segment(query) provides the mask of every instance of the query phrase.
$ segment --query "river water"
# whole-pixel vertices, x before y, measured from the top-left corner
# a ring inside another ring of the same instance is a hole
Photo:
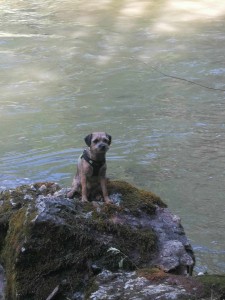
[[[119,0],[44,0],[2,0],[0,6],[0,90],[1,94],[0,107],[0,185],[2,189],[36,181],[55,181],[64,186],[70,186],[74,170],[74,165],[84,146],[83,137],[93,131],[106,131],[114,137],[108,156],[108,177],[115,179],[122,179],[158,194],[169,206],[172,211],[180,216],[186,232],[194,248],[197,259],[196,272],[225,273],[225,188],[224,184],[225,170],[224,166],[225,158],[225,51],[225,2],[206,0]]]

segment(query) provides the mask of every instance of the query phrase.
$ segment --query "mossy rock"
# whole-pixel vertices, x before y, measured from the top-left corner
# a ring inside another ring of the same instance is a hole
[[[122,206],[128,208],[131,212],[136,214],[137,212],[141,210],[146,212],[150,214],[154,214],[156,207],[156,205],[160,207],[167,207],[167,205],[162,201],[160,197],[151,192],[139,189],[128,183],[124,181],[112,181],[108,183],[108,189],[110,194],[119,193],[122,195]]]
[[[29,186],[23,186],[13,190],[2,192],[0,196],[1,203],[0,210],[0,261],[5,270],[7,279],[7,288],[6,295],[7,299],[30,300],[45,300],[56,288],[57,294],[54,299],[68,299],[74,292],[84,290],[95,274],[103,269],[114,271],[121,269],[127,271],[151,265],[153,257],[157,251],[158,239],[156,234],[149,225],[143,225],[140,218],[144,215],[145,221],[150,220],[154,214],[157,207],[165,208],[166,204],[157,196],[150,192],[140,190],[123,181],[113,181],[108,183],[109,195],[118,194],[121,199],[120,205],[108,205],[102,202],[82,203],[77,199],[71,200],[66,197],[66,189],[60,191],[60,187],[53,183],[39,183]],[[109,249],[117,249],[113,251]]]
[[[196,277],[197,281],[203,284],[204,286],[205,298],[206,296],[210,299],[220,300],[224,300],[225,298],[225,274],[223,275],[204,275]]]
[[[86,289],[85,300],[94,299],[127,299],[152,300],[156,299],[163,300],[169,299],[180,300],[224,300],[224,276],[199,276],[195,277],[170,274],[164,272],[160,269],[156,268],[146,268],[144,269],[139,269],[134,272],[112,272],[105,270],[94,278],[90,283],[88,288]]]

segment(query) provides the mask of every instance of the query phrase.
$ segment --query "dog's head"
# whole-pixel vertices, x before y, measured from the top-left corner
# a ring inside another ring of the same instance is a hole
[[[88,147],[90,147],[90,151],[92,151],[98,153],[103,153],[107,152],[111,143],[112,139],[110,135],[104,132],[95,132],[86,136],[84,139]]]

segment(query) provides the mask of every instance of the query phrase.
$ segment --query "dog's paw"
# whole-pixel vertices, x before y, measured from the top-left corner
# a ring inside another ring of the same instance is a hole
[[[109,197],[105,197],[104,200],[105,203],[108,204],[112,204],[114,202],[111,201]]]
[[[74,193],[75,192],[71,191],[67,193],[67,198],[72,199],[74,197]]]
[[[88,200],[86,196],[82,196],[82,197],[81,201],[85,203],[86,202],[88,202]]]

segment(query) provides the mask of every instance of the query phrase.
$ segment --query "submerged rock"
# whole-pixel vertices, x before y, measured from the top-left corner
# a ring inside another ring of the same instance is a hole
[[[151,280],[139,272],[142,268],[150,270],[156,267],[164,274],[174,274],[183,275],[191,272],[195,261],[193,251],[178,217],[170,213],[168,209],[161,199],[152,193],[138,189],[125,182],[113,181],[108,184],[108,188],[113,204],[107,205],[99,200],[88,203],[82,203],[77,199],[71,200],[66,197],[67,189],[62,189],[55,183],[39,183],[29,186],[22,186],[16,189],[2,192],[0,196],[0,259],[5,271],[7,283],[6,294],[6,299],[34,300],[47,299],[110,299],[106,291],[118,288],[118,298],[111,299],[137,299],[134,293],[139,293],[139,299],[157,299],[149,295],[150,291],[160,299],[180,299],[190,294],[177,285],[173,290],[166,280],[154,289]],[[129,290],[134,289],[133,297],[129,296]],[[164,298],[163,294],[171,295],[171,298]],[[108,275],[104,279],[104,273]]]

